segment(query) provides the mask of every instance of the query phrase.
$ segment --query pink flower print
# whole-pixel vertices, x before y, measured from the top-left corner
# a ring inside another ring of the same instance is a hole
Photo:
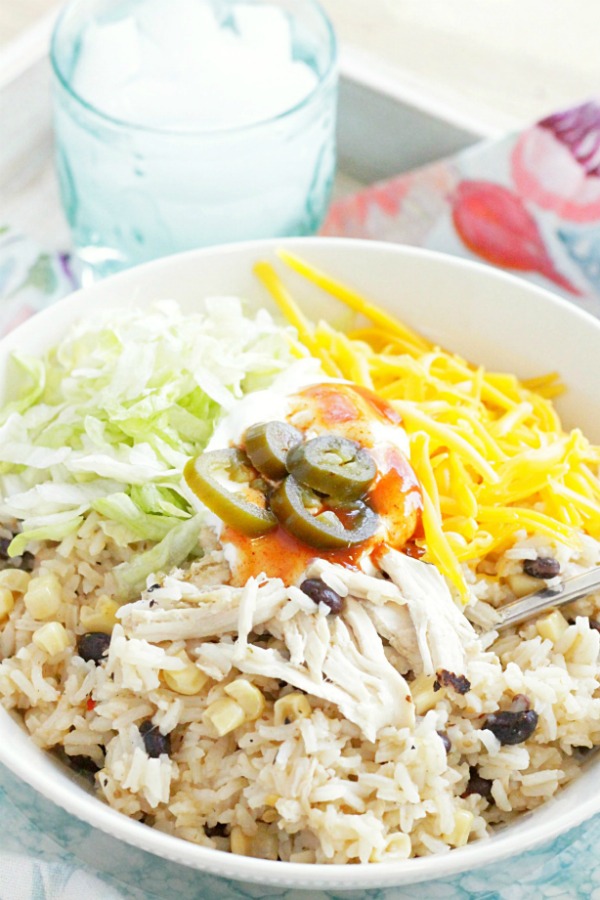
[[[600,102],[589,102],[578,107],[547,117],[523,133],[517,141],[512,154],[512,175],[516,188],[521,195],[544,209],[556,212],[561,218],[576,222],[589,222],[600,219]]]
[[[398,215],[403,199],[410,187],[405,178],[401,177],[385,183],[377,184],[366,189],[347,199],[342,199],[333,205],[320,232],[323,236],[373,237],[370,233],[370,225],[373,217],[393,218]]]
[[[502,185],[484,181],[462,181],[454,194],[452,216],[456,231],[466,246],[474,253],[496,266],[522,271],[537,272],[572,294],[580,295],[580,291],[557,270],[544,245],[537,223],[523,203],[520,197]]]

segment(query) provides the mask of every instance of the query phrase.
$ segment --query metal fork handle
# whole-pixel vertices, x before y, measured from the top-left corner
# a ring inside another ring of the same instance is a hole
[[[548,587],[507,604],[497,610],[501,620],[494,626],[494,630],[502,630],[511,626],[519,624],[542,613],[548,609],[561,606],[587,595],[600,588],[600,567],[596,567],[583,573],[573,576],[555,587]]]

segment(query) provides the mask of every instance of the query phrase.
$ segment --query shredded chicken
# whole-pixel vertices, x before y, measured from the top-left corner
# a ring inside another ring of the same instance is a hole
[[[276,678],[315,697],[336,705],[344,717],[359,726],[367,740],[375,740],[379,731],[386,726],[412,726],[416,715],[409,687],[399,670],[387,657],[382,637],[397,652],[407,670],[432,674],[443,671],[455,678],[465,674],[465,648],[476,639],[474,630],[453,601],[445,581],[435,568],[390,549],[381,558],[381,566],[391,580],[320,560],[312,561],[303,577],[322,579],[345,599],[341,614],[335,615],[314,602],[295,586],[285,587],[281,579],[250,578],[243,588],[210,582],[223,574],[224,559],[216,551],[204,563],[195,564],[190,574],[175,573],[147,591],[141,600],[123,607],[118,614],[127,637],[140,640],[186,640],[200,667],[211,677],[221,680],[234,668],[245,674]]]
[[[317,558],[312,562],[307,570],[306,576],[310,578],[319,577],[335,590],[343,596],[351,595],[362,600],[364,609],[368,612],[379,634],[386,639],[404,661],[404,671],[412,670],[416,675],[422,671],[423,666],[415,629],[409,611],[406,600],[395,583],[335,564]]]
[[[241,602],[250,587],[238,588],[227,586],[202,588],[185,583],[184,592],[185,604],[178,600],[175,606],[172,600],[160,596],[169,592],[169,582],[175,582],[181,588],[182,583],[172,579],[166,579],[163,587],[138,602],[126,605],[119,610],[118,616],[128,637],[155,641],[201,639],[233,633],[238,630]],[[270,579],[256,586],[256,594],[252,616],[253,625],[259,625],[272,618],[286,601],[287,593],[280,579]]]
[[[403,605],[406,601],[395,584],[382,578],[377,578],[366,574],[356,569],[350,569],[338,564],[334,564],[322,559],[315,559],[309,565],[305,573],[304,578],[320,578],[343,596],[350,595],[360,599],[369,600],[380,605],[391,600]]]
[[[244,640],[240,651],[239,643],[223,645],[215,652],[214,645],[201,645],[196,654],[201,667],[229,663],[245,674],[278,678],[307,693],[336,705],[344,717],[358,725],[368,740],[375,740],[380,729],[389,725],[400,727],[414,725],[414,707],[408,685],[402,676],[387,660],[381,640],[368,615],[359,601],[347,598],[344,614],[338,617],[299,612],[282,626],[275,620],[266,624],[269,633],[282,637],[291,657],[287,659],[279,650],[259,647]]]
[[[463,613],[454,602],[446,583],[436,567],[390,549],[379,558],[380,565],[398,587],[405,599],[415,631],[424,673],[431,674],[444,670],[460,676],[466,673],[466,660],[465,649],[476,640],[476,633]]]
[[[375,627],[380,635],[389,642],[400,658],[400,670],[404,672],[412,671],[415,675],[424,670],[418,644],[416,632],[407,607],[391,602],[381,606],[366,602],[365,607]]]
[[[231,575],[231,571],[228,563],[222,550],[215,549],[206,553],[202,558],[192,563],[188,571],[183,578],[198,587],[207,586],[213,586],[225,584],[229,582]]]

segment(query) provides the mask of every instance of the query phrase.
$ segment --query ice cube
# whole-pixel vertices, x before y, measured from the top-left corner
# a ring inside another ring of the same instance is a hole
[[[272,6],[258,6],[241,3],[236,6],[234,14],[234,20],[241,42],[249,47],[258,49],[261,54],[267,54],[273,62],[286,63],[292,59],[292,43],[289,19],[286,13],[278,7]]]
[[[286,71],[285,81],[286,103],[290,107],[299,103],[307,97],[316,87],[318,83],[318,77],[314,69],[305,63],[300,61],[294,61],[288,67]]]
[[[234,4],[233,28],[231,17],[217,21],[211,4],[203,0],[143,0],[134,13],[116,21],[91,23],[85,34],[81,58],[76,68],[75,86],[90,101],[108,113],[133,122],[150,126],[206,129],[242,126],[276,116],[301,102],[315,87],[318,78],[309,65],[293,59],[291,29],[287,14],[277,7]]]
[[[83,33],[82,43],[73,77],[73,87],[76,92],[91,104],[109,114],[114,114],[115,94],[122,85],[138,75],[141,63],[140,50],[136,23],[132,15],[115,22],[103,24],[92,21]]]
[[[196,70],[199,58],[219,39],[219,27],[209,4],[201,0],[147,0],[141,5],[138,17],[140,36],[144,42],[158,49],[169,64],[169,69],[179,73]]]
[[[170,82],[148,77],[130,83],[123,87],[119,94],[119,98],[116,104],[120,112],[120,118],[142,125],[158,127],[172,126],[187,115],[187,104],[181,101],[176,82]]]

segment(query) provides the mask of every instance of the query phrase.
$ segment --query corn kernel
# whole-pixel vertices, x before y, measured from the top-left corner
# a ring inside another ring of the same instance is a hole
[[[106,596],[101,596],[95,607],[82,606],[80,613],[80,622],[84,629],[89,632],[98,632],[111,634],[114,626],[117,622],[116,614],[120,607],[117,602]]]
[[[308,699],[305,695],[298,692],[293,692],[276,701],[274,705],[274,720],[276,725],[286,724],[297,719],[309,717],[312,712],[312,708]]]
[[[257,858],[275,860],[278,858],[278,842],[276,834],[273,830],[264,825],[259,824],[256,833],[250,840],[251,855]]]
[[[5,588],[17,594],[23,594],[26,592],[32,576],[27,572],[17,569],[5,569],[0,572],[0,588]]]
[[[69,637],[67,632],[63,625],[57,622],[49,622],[34,632],[32,636],[32,640],[35,645],[44,651],[50,656],[54,656],[64,651],[69,644]]]
[[[183,650],[175,655],[185,663],[185,668],[177,670],[165,670],[161,672],[162,677],[164,681],[170,689],[180,694],[190,696],[199,693],[208,681],[208,677],[190,659],[186,652]]]
[[[258,719],[261,715],[265,707],[265,698],[261,691],[254,685],[245,679],[237,679],[224,687],[224,691],[236,701],[241,706],[245,713],[247,721],[252,721]]]
[[[506,579],[510,588],[517,598],[525,596],[538,590],[544,586],[544,582],[534,578],[524,573],[516,573],[509,575]]]
[[[61,584],[54,573],[32,578],[30,582],[24,597],[26,609],[33,618],[40,620],[51,619],[59,610],[61,603]]]
[[[214,727],[220,737],[224,736],[237,728],[246,721],[246,714],[240,705],[235,701],[228,697],[215,700],[206,710],[204,715]]]
[[[569,659],[569,656],[576,647],[581,643],[581,634],[576,626],[569,626],[563,633],[555,643],[554,648],[557,653],[564,655],[565,659]]]
[[[242,830],[239,826],[235,826],[231,829],[230,838],[230,848],[232,853],[246,856],[250,855],[250,839]]]
[[[388,837],[386,841],[385,852],[387,857],[391,857],[399,859],[404,859],[409,857],[412,849],[410,835],[399,832]]]
[[[458,809],[455,813],[455,823],[452,833],[442,835],[442,838],[448,843],[455,847],[463,846],[467,843],[474,819],[474,815],[471,811],[464,809]]]
[[[378,862],[387,861],[391,859],[405,859],[409,857],[411,852],[411,838],[406,834],[399,832],[387,837],[383,850],[374,849],[369,858],[369,862]]]
[[[568,627],[567,621],[559,610],[554,610],[549,614],[541,618],[536,621],[536,628],[539,634],[542,638],[547,639],[555,643],[564,633]]]
[[[279,813],[273,808],[269,808],[262,814],[261,819],[266,823],[270,824],[274,822],[279,818]]]
[[[428,711],[436,706],[438,702],[445,694],[445,689],[441,687],[435,692],[433,687],[436,680],[434,675],[419,674],[410,685],[411,693],[415,707],[415,711],[417,715],[423,715]]]
[[[583,641],[583,637],[581,633],[577,633],[569,647],[564,652],[565,661],[573,663],[577,661],[577,657],[579,649]]]
[[[0,622],[5,620],[7,618],[14,607],[15,603],[12,591],[5,587],[0,587]]]

